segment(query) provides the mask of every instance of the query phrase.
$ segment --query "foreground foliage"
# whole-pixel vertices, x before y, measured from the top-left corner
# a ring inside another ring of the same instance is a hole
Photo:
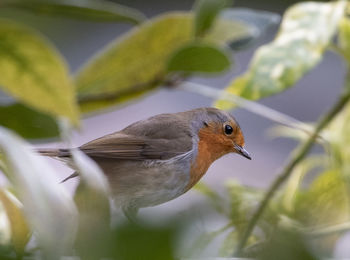
[[[87,156],[76,150],[72,150],[74,167],[80,172],[80,182],[73,199],[62,186],[52,182],[47,176],[56,172],[41,157],[36,155],[22,138],[33,139],[61,137],[69,144],[70,128],[79,126],[79,113],[94,112],[129,101],[162,87],[176,87],[193,75],[213,76],[226,72],[233,66],[232,53],[250,45],[271,25],[278,22],[278,14],[230,7],[229,0],[198,0],[191,11],[166,13],[147,20],[139,11],[110,2],[90,0],[64,1],[29,0],[25,1],[7,0],[0,3],[2,9],[75,19],[108,22],[125,22],[137,25],[128,32],[118,37],[85,64],[75,76],[71,76],[63,57],[48,40],[34,29],[13,20],[0,19],[0,87],[3,92],[0,105],[0,168],[10,185],[0,190],[1,209],[0,214],[0,254],[3,259],[20,259],[25,256],[56,260],[64,255],[76,255],[84,259],[95,259],[109,257],[116,259],[175,259],[177,252],[174,245],[193,220],[174,220],[162,226],[122,224],[111,226],[108,183],[100,169]],[[299,158],[286,173],[279,183],[269,190],[271,195],[266,198],[265,191],[243,186],[232,180],[226,181],[226,194],[219,194],[202,183],[196,188],[206,196],[216,212],[227,221],[225,226],[215,231],[203,234],[193,243],[189,254],[196,256],[218,236],[225,236],[219,251],[220,256],[242,255],[270,259],[312,259],[330,255],[337,240],[350,227],[349,194],[350,145],[348,133],[350,129],[350,108],[344,94],[336,104],[343,100],[342,106],[327,118],[325,125],[315,124],[320,132],[312,140],[313,125],[306,131],[279,126],[273,131],[279,135],[297,139],[303,144],[318,142],[324,147],[324,153],[306,157],[308,150],[303,150]],[[330,49],[337,52],[346,64],[347,74],[344,81],[345,94],[350,92],[350,33],[349,4],[345,0],[325,3],[311,2],[295,4],[286,11],[276,38],[257,50],[247,72],[232,81],[226,89],[228,93],[255,100],[282,92],[293,85],[320,62],[325,52]],[[222,109],[231,109],[236,105],[221,98],[214,103]],[[316,175],[311,182],[305,182],[305,177],[312,172]],[[288,182],[282,190],[276,191],[288,176]],[[262,214],[255,214],[258,203]]]

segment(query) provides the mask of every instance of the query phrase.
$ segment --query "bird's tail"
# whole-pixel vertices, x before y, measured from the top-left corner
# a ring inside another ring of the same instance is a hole
[[[70,155],[70,154],[69,150],[65,149],[58,149],[42,148],[43,149],[38,149],[35,151],[44,156],[55,157],[69,157]]]
[[[70,153],[68,149],[57,149],[43,148],[41,149],[37,149],[36,152],[37,152],[41,155],[46,156],[53,157],[53,158],[61,161],[68,164],[69,165],[70,158]],[[61,183],[63,183],[70,179],[78,176],[78,174],[79,173],[75,172],[74,173],[70,175],[60,182]]]

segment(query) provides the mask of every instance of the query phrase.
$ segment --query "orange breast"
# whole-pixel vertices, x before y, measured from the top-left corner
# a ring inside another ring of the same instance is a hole
[[[206,129],[208,128],[204,128],[199,131],[198,151],[197,156],[192,164],[190,174],[190,180],[186,188],[186,191],[193,187],[201,178],[205,174],[212,163],[217,159],[226,154],[230,152],[232,147],[232,142],[230,142],[222,135],[214,132],[212,128]]]

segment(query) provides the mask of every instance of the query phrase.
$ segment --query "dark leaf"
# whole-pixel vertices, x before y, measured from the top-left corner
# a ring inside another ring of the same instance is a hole
[[[51,138],[58,137],[59,133],[59,130],[55,120],[51,117],[30,108],[21,104],[17,103],[9,105],[5,106],[0,106],[0,124],[3,126],[13,130],[24,138],[28,139]]]
[[[134,9],[120,5],[110,1],[96,0],[23,0],[5,0],[0,6],[4,8],[9,8],[16,9],[41,15],[58,16],[74,19],[89,20],[100,22],[128,22],[137,24],[143,21],[145,17],[142,13]]]
[[[168,70],[171,71],[189,72],[192,73],[196,72],[207,73],[214,73],[221,72],[228,69],[230,66],[230,61],[225,52],[221,50],[213,45],[202,43],[196,42],[188,44],[176,51],[170,59],[168,65]]]
[[[195,36],[203,36],[212,26],[215,21],[215,20],[219,13],[224,7],[228,5],[228,0],[197,0],[194,7],[195,15]]]

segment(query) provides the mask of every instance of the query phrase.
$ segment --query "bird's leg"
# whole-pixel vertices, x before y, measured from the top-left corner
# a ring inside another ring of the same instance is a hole
[[[74,172],[74,173],[70,175],[61,181],[60,183],[63,183],[67,181],[72,178],[74,178],[80,175],[76,172]]]
[[[124,214],[131,223],[136,224],[137,222],[137,218],[138,208],[131,206],[126,206],[128,207],[123,207],[122,209]]]

